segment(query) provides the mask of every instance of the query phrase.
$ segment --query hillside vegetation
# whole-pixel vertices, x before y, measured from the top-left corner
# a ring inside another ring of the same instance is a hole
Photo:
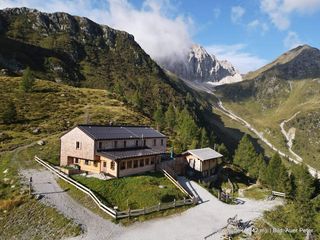
[[[320,170],[320,164],[319,160],[320,154],[319,140],[320,135],[318,118],[320,97],[320,50],[306,45],[302,45],[283,54],[271,63],[257,70],[246,75],[244,79],[250,79],[239,83],[218,87],[218,93],[223,100],[225,106],[247,121],[258,130],[273,144],[282,151],[293,157],[288,148],[285,136],[281,133],[280,124],[284,121],[284,130],[294,136],[292,143],[292,150],[302,157],[306,163]]]
[[[51,135],[60,134],[77,124],[90,123],[96,123],[109,124],[111,121],[114,125],[118,123],[129,124],[136,123],[150,125],[150,120],[142,115],[135,112],[127,107],[121,102],[117,100],[107,91],[82,88],[77,88],[42,80],[37,80],[33,92],[27,93],[20,90],[19,86],[22,78],[0,77],[0,112],[3,113],[6,106],[10,100],[15,105],[17,112],[17,121],[12,124],[0,124],[1,140],[0,151],[10,150],[20,146]]]
[[[231,86],[225,89],[223,95],[223,100],[225,105],[238,115],[241,116],[249,122],[265,136],[270,142],[274,144],[282,150],[290,154],[287,149],[285,137],[281,133],[279,124],[283,121],[291,118],[294,114],[299,112],[295,118],[284,125],[287,132],[290,128],[295,128],[295,139],[293,142],[293,150],[303,158],[305,162],[316,168],[320,169],[320,163],[318,160],[320,156],[320,148],[318,142],[320,134],[318,126],[319,122],[317,116],[320,109],[320,81],[311,79],[287,82],[283,82],[283,80],[278,79],[274,82],[280,87],[274,86],[272,92],[258,92],[255,95],[246,97],[240,96],[242,90],[253,84],[251,81],[247,81],[240,85]],[[261,81],[261,86],[265,83]]]
[[[1,149],[0,158],[0,222],[3,227],[0,232],[0,238],[9,239],[21,239],[26,237],[30,239],[60,239],[64,237],[77,235],[81,233],[81,227],[55,210],[29,197],[26,181],[19,173],[21,169],[36,168],[40,166],[32,159],[37,155],[53,164],[59,164],[59,136],[78,123],[91,122],[108,124],[109,122],[120,123],[150,124],[150,119],[133,111],[117,100],[113,99],[108,91],[78,88],[41,80],[36,80],[33,91],[28,93],[21,91],[19,87],[22,78],[0,77],[0,112],[3,113],[5,107],[10,101],[16,107],[17,119],[13,123],[7,124],[0,122]],[[35,143],[40,139],[44,140],[45,145],[41,146]]]
[[[1,46],[0,53],[0,68],[6,68],[10,74],[20,75],[22,70],[29,67],[39,78],[83,87],[107,89],[117,94],[120,100],[131,105],[148,116],[152,116],[158,105],[166,109],[170,102],[177,109],[187,108],[198,125],[203,125],[203,115],[211,108],[201,96],[190,89],[179,79],[173,79],[165,73],[135,41],[133,36],[125,32],[116,30],[106,26],[100,25],[86,18],[72,16],[66,13],[57,13],[49,14],[25,8],[0,10],[0,42]]]

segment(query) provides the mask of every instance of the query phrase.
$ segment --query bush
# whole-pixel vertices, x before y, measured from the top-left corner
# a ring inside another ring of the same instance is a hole
[[[17,111],[14,103],[10,101],[9,101],[7,105],[3,111],[2,116],[1,115],[3,123],[8,124],[15,123],[17,120]]]

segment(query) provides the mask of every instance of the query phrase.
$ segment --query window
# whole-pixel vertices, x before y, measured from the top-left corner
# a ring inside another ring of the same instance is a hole
[[[106,162],[103,162],[103,167],[106,168]]]
[[[98,165],[97,161],[94,161],[94,167],[97,167]]]
[[[144,159],[140,159],[140,167],[144,167]]]
[[[122,161],[120,165],[120,169],[122,170],[126,169],[126,162],[124,161]]]
[[[89,161],[87,160],[85,160],[85,165],[89,165]]]
[[[136,147],[138,147],[139,143],[138,139],[137,141],[136,139]]]
[[[132,160],[128,160],[130,161],[127,161],[127,168],[132,168]]]
[[[99,142],[99,149],[102,149],[102,142]]]
[[[138,166],[138,160],[134,160],[134,168],[137,168]]]
[[[164,144],[164,140],[162,138],[161,140],[161,146],[165,145]]]
[[[110,166],[111,170],[114,170],[115,168],[115,163],[116,162],[112,161]]]
[[[117,148],[117,143],[119,142],[115,141],[114,142],[114,148]]]
[[[153,140],[153,145],[156,146],[156,139]]]
[[[78,140],[76,143],[76,149],[80,149],[80,142]]]
[[[152,156],[151,160],[151,164],[154,164],[154,158]]]
[[[124,145],[123,145],[125,149],[126,147],[126,141],[124,141]]]
[[[149,165],[150,161],[149,157],[148,159],[147,157],[145,160],[145,165]]]
[[[77,158],[75,158],[75,163],[78,164],[79,163],[79,159]]]
[[[143,145],[146,146],[146,140],[144,139]]]

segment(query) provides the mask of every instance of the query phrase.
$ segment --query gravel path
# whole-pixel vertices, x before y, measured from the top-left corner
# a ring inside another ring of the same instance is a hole
[[[180,214],[163,218],[156,219],[141,223],[136,223],[128,227],[115,224],[96,215],[75,201],[65,192],[60,187],[57,183],[53,174],[46,170],[29,170],[21,172],[26,178],[33,177],[33,187],[36,193],[42,193],[45,197],[41,201],[54,206],[68,217],[72,218],[78,223],[82,225],[86,233],[73,239],[101,240],[106,239],[129,240],[150,240],[148,239],[159,240],[169,239],[178,240],[192,240],[201,239],[225,226],[228,218],[238,214],[239,217],[245,221],[251,220],[261,216],[264,210],[270,209],[276,205],[281,204],[279,201],[256,201],[248,200],[242,205],[228,205],[219,201],[203,188],[194,182],[189,182],[184,180],[186,185],[188,186],[201,197],[202,203]],[[221,231],[209,238],[210,239],[220,239]]]
[[[294,115],[288,119],[281,122],[280,126],[282,134],[284,135],[287,141],[287,145],[289,150],[291,154],[295,156],[298,161],[303,162],[303,159],[296,153],[292,150],[293,144],[293,142],[295,138],[295,130],[297,129],[293,128],[289,129],[288,132],[286,131],[284,127],[286,123],[287,123],[296,117],[300,112],[301,111],[297,112]]]
[[[84,234],[78,237],[72,238],[72,240],[85,239],[91,240],[110,239],[116,239],[116,234],[122,227],[104,219],[101,217],[95,214],[71,198],[57,183],[54,175],[50,172],[46,170],[41,171],[32,169],[30,170],[25,170],[21,172],[27,179],[32,176],[33,180],[33,188],[35,192],[41,194],[45,196],[42,200],[45,204],[53,205],[55,207],[66,216],[73,219],[79,224],[81,224],[85,232]]]
[[[286,157],[291,161],[297,164],[301,163],[302,162],[302,158],[295,153],[288,146],[288,150],[296,157],[294,159],[281,151],[276,147],[268,140],[264,137],[262,133],[255,129],[252,125],[242,118],[224,106],[221,100],[214,92],[214,90],[212,90],[208,87],[205,85],[200,85],[196,87],[193,85],[189,85],[191,86],[197,90],[206,92],[213,95],[218,99],[217,106],[212,106],[230,118],[238,122],[247,128],[252,132],[262,141],[267,145],[274,151],[279,153],[281,156]],[[308,168],[309,171],[311,175],[318,179],[320,179],[320,173],[318,173],[317,169],[314,168],[307,164],[305,164]]]

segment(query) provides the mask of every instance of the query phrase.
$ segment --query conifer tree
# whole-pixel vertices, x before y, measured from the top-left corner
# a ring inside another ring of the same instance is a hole
[[[228,150],[224,144],[223,143],[219,145],[218,144],[217,150],[219,153],[223,155],[223,157],[224,161],[229,162],[230,160],[230,155]]]
[[[183,151],[187,149],[188,148],[194,147],[198,145],[198,129],[196,124],[189,112],[185,107],[179,114],[178,120],[177,131],[177,136],[181,144],[181,150]]]
[[[139,110],[142,110],[143,106],[143,100],[141,96],[139,91],[137,90],[136,90],[133,95],[132,98],[132,102],[134,106],[135,107]]]
[[[278,184],[278,179],[280,175],[281,168],[282,162],[280,155],[277,153],[275,153],[269,162],[268,166],[267,166],[265,179],[268,186],[269,185],[272,189],[276,189]]]
[[[239,143],[238,148],[236,149],[233,162],[241,167],[248,172],[249,172],[249,170],[255,162],[258,156],[256,152],[252,143],[247,135],[244,135],[244,136]]]
[[[172,104],[170,104],[166,112],[165,113],[165,119],[167,126],[170,130],[173,130],[175,126],[176,122],[176,114],[174,108]]]
[[[302,164],[300,164],[293,167],[294,183],[294,191],[295,199],[300,202],[305,202],[309,200],[313,195],[315,191],[315,181],[314,179],[309,172],[307,167]]]
[[[208,147],[209,145],[209,139],[207,135],[207,133],[205,129],[206,128],[201,128],[200,137],[200,147],[203,148]]]
[[[32,92],[32,91],[34,87],[35,79],[29,67],[27,67],[23,74],[20,87],[25,92]]]
[[[5,110],[4,108],[1,118],[2,116],[2,119],[3,123],[8,124],[9,124],[13,123],[17,121],[17,112],[15,104],[11,101],[9,101],[5,107]]]
[[[259,178],[260,170],[262,168],[264,164],[264,160],[262,154],[258,155],[256,155],[256,157],[253,161],[251,165],[248,169],[249,175],[254,178],[257,179]]]
[[[153,117],[157,126],[157,129],[160,130],[162,129],[164,122],[164,115],[161,105],[158,105],[156,111],[154,113]]]

